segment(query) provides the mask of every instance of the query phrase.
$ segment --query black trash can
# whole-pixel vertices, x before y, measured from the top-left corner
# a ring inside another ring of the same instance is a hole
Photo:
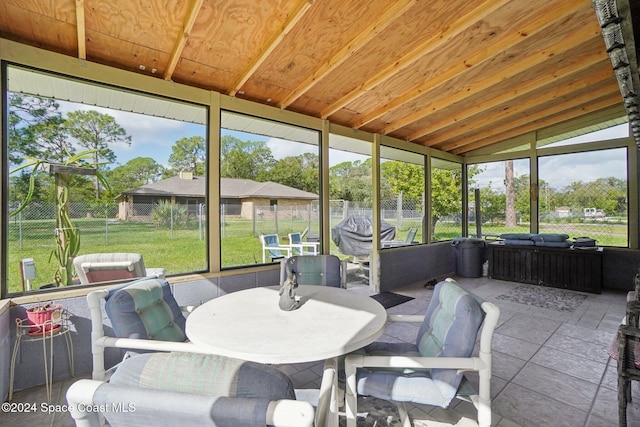
[[[460,237],[458,238],[454,238],[452,244],[454,248],[456,260],[456,275],[462,277],[482,277],[483,269],[483,265],[485,257],[486,244],[485,239]]]

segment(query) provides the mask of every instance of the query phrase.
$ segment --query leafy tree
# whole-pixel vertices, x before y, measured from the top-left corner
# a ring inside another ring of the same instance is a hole
[[[264,141],[243,141],[231,136],[224,136],[221,140],[221,176],[231,178],[241,178],[259,181],[264,181],[268,179],[268,172],[274,167],[276,162],[270,149]]]
[[[398,161],[388,161],[381,164],[381,169],[382,181],[386,183],[390,188],[392,194],[388,195],[383,195],[383,198],[391,198],[402,193],[404,200],[421,201],[424,193],[424,169],[422,166]]]
[[[333,199],[339,199],[351,201],[363,201],[370,202],[372,198],[371,171],[371,159],[367,159],[363,161],[358,160],[351,162],[342,162],[330,168],[330,197]]]
[[[462,169],[459,167],[451,169],[437,168],[432,168],[431,173],[431,189],[432,233],[435,232],[437,221],[441,218],[452,215],[459,214],[463,214],[462,209]],[[481,172],[478,165],[472,165],[467,168],[467,173],[468,185],[471,189],[474,183],[474,176]]]
[[[61,114],[58,110],[59,105],[52,99],[26,95],[18,93],[9,92],[8,97],[9,108],[8,117],[8,150],[9,162],[16,165],[22,163],[25,157],[43,156],[42,147],[37,146],[39,142],[51,140],[52,136],[48,138],[38,138],[40,131],[50,128],[54,130],[60,130]],[[57,133],[54,140],[59,141]]]
[[[93,156],[93,164],[94,168],[99,169],[102,160],[112,163],[116,161],[116,154],[109,148],[109,144],[122,143],[129,145],[131,144],[131,136],[127,135],[126,130],[120,126],[112,116],[92,110],[88,111],[83,111],[79,110],[68,113],[65,126],[69,135],[76,139],[77,143],[88,150],[92,150]],[[100,198],[100,187],[98,178],[96,176],[95,183],[95,190],[96,198]]]
[[[491,186],[490,186],[480,188],[480,195],[482,218],[483,222],[488,220],[491,224],[495,224],[498,221],[504,218],[506,203],[506,199],[505,194],[502,194],[493,190]]]
[[[266,179],[272,181],[298,189],[316,194],[318,193],[319,171],[319,159],[318,155],[311,153],[305,153],[297,156],[286,157],[275,162],[274,166],[267,172],[264,175]]]
[[[123,165],[115,168],[107,174],[114,196],[128,190],[157,181],[163,174],[164,168],[153,159],[148,157],[138,157],[128,161]]]
[[[206,170],[206,140],[201,136],[183,137],[175,143],[172,148],[172,152],[169,158],[169,166],[177,173],[182,171],[191,172],[197,176],[205,176]]]

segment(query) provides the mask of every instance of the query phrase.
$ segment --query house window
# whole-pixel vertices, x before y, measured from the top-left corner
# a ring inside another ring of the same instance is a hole
[[[226,268],[274,262],[287,255],[288,233],[300,233],[307,239],[311,230],[318,230],[320,222],[318,206],[320,194],[319,177],[319,154],[320,132],[296,126],[223,110],[221,116],[220,170],[221,214],[220,228],[221,244],[221,268]],[[267,250],[262,243],[264,235],[276,236],[281,249]],[[231,199],[241,203],[240,215],[230,213],[237,212],[238,202],[227,204]]]
[[[57,255],[65,242],[80,240],[79,250],[71,256],[99,253],[131,252],[141,254],[146,267],[164,268],[167,276],[207,270],[207,240],[200,231],[206,217],[196,208],[206,203],[206,135],[208,112],[205,107],[99,85],[23,68],[7,64],[5,88],[7,134],[3,137],[7,155],[3,169],[10,171],[8,187],[3,204],[3,222],[6,249],[2,296],[44,287],[76,285],[78,281],[73,265],[58,261]],[[26,283],[20,278],[21,259],[34,259],[37,277]],[[80,167],[70,172],[58,166],[34,169],[27,165],[31,157],[47,163]],[[180,174],[186,164],[195,168],[188,180]],[[35,179],[30,200],[30,177],[33,173]],[[61,212],[68,212],[68,217],[60,224]],[[62,191],[67,192],[64,200],[55,195]],[[81,161],[72,161],[77,155]]]

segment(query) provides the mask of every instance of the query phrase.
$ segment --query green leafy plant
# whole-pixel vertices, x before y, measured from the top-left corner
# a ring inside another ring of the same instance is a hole
[[[174,204],[169,201],[162,200],[155,204],[151,213],[152,220],[157,228],[187,228],[191,222],[191,218],[188,216],[187,207],[179,204]]]
[[[35,187],[36,173],[40,170],[44,169],[55,176],[57,188],[56,213],[56,227],[55,234],[56,246],[49,256],[49,263],[54,257],[57,261],[58,266],[53,279],[56,286],[72,285],[73,271],[73,259],[80,251],[80,233],[78,228],[74,226],[69,214],[69,176],[74,174],[83,175],[95,175],[105,187],[109,188],[108,184],[96,168],[87,167],[85,160],[91,158],[96,150],[91,149],[72,155],[68,152],[68,159],[62,164],[53,164],[41,159],[30,158],[23,164],[11,171],[13,173],[31,167],[29,190],[20,208],[13,212],[12,216],[19,214],[31,201]]]

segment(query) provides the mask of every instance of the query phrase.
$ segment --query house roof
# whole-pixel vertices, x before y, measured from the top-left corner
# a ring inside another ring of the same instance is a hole
[[[249,198],[299,199],[312,200],[318,199],[318,195],[273,182],[258,182],[247,179],[220,178],[220,190],[221,198],[236,198],[240,199]],[[124,192],[120,195],[172,196],[189,197],[205,197],[206,187],[206,177],[194,176],[190,179],[185,179],[177,176],[154,182]]]
[[[0,2],[0,37],[25,44],[144,75],[209,90],[324,119],[351,128],[387,135],[456,154],[504,150],[517,146],[519,140],[543,128],[556,132],[556,125],[596,113],[618,119],[627,113],[621,94],[624,81],[616,78],[604,38],[619,43],[619,35],[604,35],[594,9],[611,10],[617,4],[622,16],[622,38],[627,47],[634,46],[634,20],[638,21],[637,0],[484,0],[381,1],[361,0],[279,0],[275,1],[197,0],[166,3],[162,0],[58,0],[54,1],[8,0]],[[635,86],[638,80],[636,48],[629,48],[627,57]]]

